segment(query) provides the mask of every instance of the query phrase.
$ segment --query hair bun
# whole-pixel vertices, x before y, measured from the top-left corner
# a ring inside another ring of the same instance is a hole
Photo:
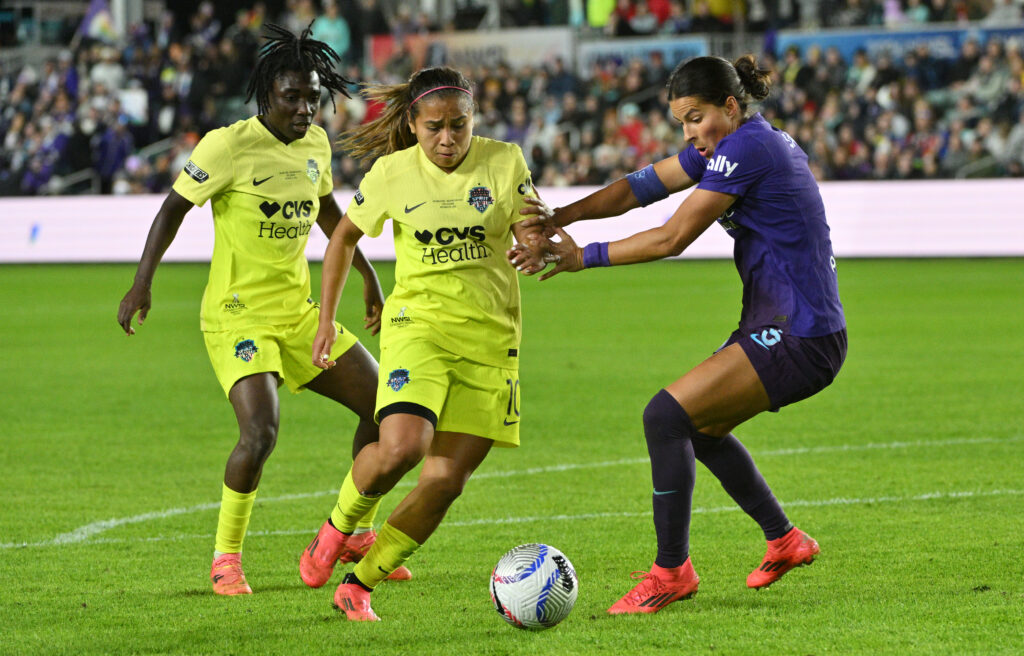
[[[762,100],[770,94],[770,70],[758,68],[753,55],[748,54],[737,59],[733,64],[737,72],[741,84],[746,92],[755,100]]]

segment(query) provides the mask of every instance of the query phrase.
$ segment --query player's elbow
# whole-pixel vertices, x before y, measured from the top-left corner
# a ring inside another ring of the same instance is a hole
[[[655,245],[655,251],[659,258],[665,258],[678,256],[684,251],[689,242],[680,235],[672,233],[668,231],[663,231],[658,235],[658,239]]]

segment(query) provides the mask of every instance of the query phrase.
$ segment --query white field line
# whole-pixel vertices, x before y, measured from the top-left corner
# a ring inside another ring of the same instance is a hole
[[[118,542],[122,540],[91,539],[100,534],[116,527],[200,512],[219,508],[219,501],[190,506],[150,512],[132,516],[98,521],[84,525],[70,532],[60,534],[51,539],[32,543],[0,543],[0,549],[55,546],[87,542],[91,543]],[[886,449],[927,448],[1024,441],[1024,435],[1005,438],[964,438],[930,441],[923,440],[881,443],[791,448],[754,452],[759,457],[860,451]],[[474,475],[473,480],[512,477],[649,463],[647,458],[631,458],[591,463],[571,463],[509,471],[482,472]],[[876,499],[836,499],[821,501],[794,501],[783,504],[790,507],[853,504],[983,496],[992,494],[1003,495],[1022,494],[1019,490],[998,490],[987,492],[938,492],[912,497],[880,497]],[[445,522],[446,526],[486,525],[540,521],[575,520],[620,517],[647,516],[651,513],[598,513],[594,514],[529,518],[482,519],[460,522]],[[337,495],[337,489],[307,493],[299,493],[260,498],[260,504]],[[694,508],[694,513],[726,512],[739,509],[731,506],[720,508]],[[413,487],[415,481],[401,481],[395,488]],[[293,533],[266,532],[262,535],[288,535]],[[259,531],[248,535],[261,535]]]
[[[966,491],[938,491],[916,495],[898,496],[885,496],[862,498],[838,498],[815,500],[795,500],[781,503],[788,509],[799,507],[819,507],[942,500],[968,499],[1024,495],[1024,489],[1006,489],[1000,490]],[[540,516],[493,518],[443,522],[443,527],[450,528],[522,524],[536,522],[573,521],[650,517],[653,513],[647,512],[617,512]],[[125,538],[96,538],[84,543],[88,545],[197,540],[210,540],[211,534],[194,535],[180,534],[181,535]],[[313,529],[309,527],[297,530],[250,531],[246,536],[281,536],[310,535]],[[697,507],[693,509],[693,514],[707,514],[739,511],[740,507],[732,505],[715,507]],[[2,549],[54,546],[53,540],[30,544],[1,544]]]

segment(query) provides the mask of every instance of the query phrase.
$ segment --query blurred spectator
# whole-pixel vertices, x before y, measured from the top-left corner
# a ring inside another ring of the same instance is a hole
[[[966,82],[963,88],[964,92],[970,94],[978,104],[989,110],[993,109],[1004,91],[1009,80],[1009,72],[1007,68],[999,63],[991,56],[985,55],[979,59],[977,69]]]
[[[575,74],[566,67],[564,62],[561,57],[556,57],[552,63],[546,90],[547,93],[560,98],[566,94],[576,92],[578,87],[578,80]]]
[[[317,15],[312,0],[286,0],[285,5],[285,9],[280,18],[279,22],[286,28],[294,33],[299,34],[309,26],[316,19]]]
[[[616,37],[631,36],[636,35],[631,26],[631,22],[636,12],[636,4],[631,0],[616,0],[614,9],[611,13],[605,26],[605,33]]]
[[[112,123],[100,136],[94,147],[94,161],[101,185],[101,193],[107,194],[111,192],[115,175],[124,167],[125,163],[133,151],[134,141],[127,127],[128,120],[126,116],[121,115],[116,117]]]
[[[1024,176],[1024,109],[1022,109],[1019,114],[1017,121],[1010,130],[1007,137],[1003,158],[1003,163],[1010,175],[1017,177]]]
[[[660,21],[658,16],[651,11],[650,3],[646,0],[641,0],[636,4],[633,16],[629,20],[629,27],[633,34],[640,36],[647,36],[655,33],[660,26]]]
[[[683,0],[671,0],[669,4],[669,13],[663,21],[661,28],[661,32],[667,34],[681,34],[691,31],[691,19],[687,12]]]
[[[1021,22],[1022,14],[1020,5],[1014,0],[994,0],[992,9],[985,17],[982,21],[982,24],[1001,27],[1008,25],[1016,25]]]
[[[316,18],[313,24],[313,36],[317,39],[323,41],[333,48],[342,58],[348,59],[351,42],[351,32],[347,20],[340,13],[335,0],[324,0],[324,13]]]
[[[721,32],[726,31],[726,27],[717,17],[712,14],[708,0],[694,0],[692,4],[692,12],[690,30],[696,34]]]

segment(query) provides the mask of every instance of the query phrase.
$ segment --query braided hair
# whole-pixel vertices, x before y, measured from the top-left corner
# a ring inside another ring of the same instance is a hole
[[[352,82],[335,71],[335,64],[342,61],[341,57],[334,49],[324,42],[311,38],[313,22],[298,36],[276,24],[267,24],[270,34],[265,34],[266,43],[260,48],[258,60],[248,82],[246,103],[255,97],[260,115],[269,112],[269,100],[275,78],[283,73],[296,71],[305,73],[317,72],[322,87],[327,89],[334,105],[334,91],[350,97],[347,87]]]

